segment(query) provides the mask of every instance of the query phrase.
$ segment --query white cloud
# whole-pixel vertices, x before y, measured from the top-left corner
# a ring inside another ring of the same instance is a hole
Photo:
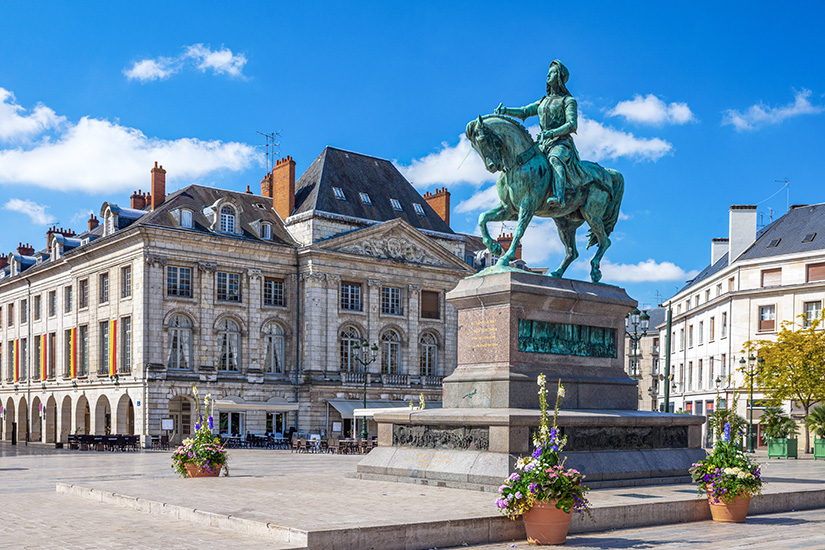
[[[145,59],[134,62],[131,68],[127,68],[122,71],[128,79],[146,82],[165,79],[189,67],[193,67],[203,72],[210,71],[216,74],[223,74],[237,78],[243,78],[242,70],[247,61],[243,53],[235,54],[228,48],[214,50],[200,43],[184,47],[184,51],[176,57],[160,57],[153,59]]]
[[[606,113],[610,116],[622,116],[626,121],[657,126],[661,126],[667,123],[680,125],[688,122],[695,121],[695,117],[686,103],[678,103],[674,102],[667,104],[652,93],[644,97],[638,94],[630,100],[621,101],[611,110]]]
[[[605,159],[616,159],[622,157],[640,160],[655,161],[672,151],[672,145],[668,142],[659,138],[637,138],[632,133],[620,131],[580,115],[577,135],[574,139],[582,159],[599,162]]]
[[[25,109],[15,102],[15,98],[12,92],[0,87],[0,141],[23,140],[39,134],[44,131],[57,126],[64,121],[64,117],[57,116],[53,110],[40,103],[27,115]]]
[[[31,185],[64,191],[78,190],[90,192],[129,190],[146,187],[149,181],[149,171],[155,160],[169,167],[171,181],[198,178],[219,170],[241,171],[258,161],[255,148],[244,143],[200,140],[193,138],[166,140],[147,136],[139,130],[105,120],[84,117],[76,123],[64,123],[53,136],[42,132],[38,141],[14,148],[0,149],[0,184]]]
[[[642,282],[677,281],[686,281],[694,277],[699,273],[695,270],[686,271],[673,263],[668,261],[657,263],[653,258],[634,264],[615,264],[607,260],[600,262],[604,280],[614,282],[638,283]]]
[[[536,267],[549,267],[554,270],[556,265],[548,266],[547,264],[551,257],[555,255],[561,262],[561,256],[564,252],[564,248],[559,238],[555,222],[551,219],[543,219],[535,218],[526,230],[522,240],[522,257],[529,266]]]
[[[94,211],[90,209],[84,209],[86,210],[81,210],[72,215],[70,222],[72,226],[74,226],[89,220],[90,216],[94,214]]]
[[[445,142],[441,142],[441,149],[437,151],[419,159],[413,159],[409,166],[405,166],[395,163],[402,175],[417,188],[422,189],[435,184],[446,185],[468,183],[477,186],[494,180],[497,176],[487,171],[478,155],[473,149],[465,134],[460,134],[458,145],[452,146]]]
[[[6,210],[18,212],[27,215],[34,224],[45,225],[51,224],[55,222],[56,218],[46,212],[47,206],[38,204],[30,200],[25,200],[12,198],[2,207]]]
[[[469,198],[459,203],[454,209],[456,213],[468,213],[485,211],[490,209],[498,204],[499,200],[496,186],[493,185],[475,193]]]
[[[753,105],[744,112],[732,109],[725,111],[722,125],[732,125],[738,131],[751,131],[767,125],[778,124],[789,118],[801,115],[812,114],[818,114],[825,111],[825,106],[812,105],[809,99],[812,93],[809,89],[803,89],[794,93],[794,102],[778,107],[770,107],[761,103]]]

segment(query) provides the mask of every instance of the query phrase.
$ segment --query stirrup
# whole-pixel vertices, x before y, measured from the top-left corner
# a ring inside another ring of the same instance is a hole
[[[565,206],[564,199],[563,197],[553,196],[552,196],[547,199],[546,204],[550,206],[559,205],[557,206],[563,207]]]

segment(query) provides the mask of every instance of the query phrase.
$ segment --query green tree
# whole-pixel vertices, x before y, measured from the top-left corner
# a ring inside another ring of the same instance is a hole
[[[808,328],[796,328],[792,322],[784,321],[775,341],[758,340],[746,342],[743,351],[757,354],[763,362],[755,377],[755,384],[766,397],[774,402],[791,401],[800,404],[806,418],[812,407],[818,402],[825,401],[825,331],[818,329],[824,318],[811,320]],[[805,453],[810,452],[810,430],[806,427]]]

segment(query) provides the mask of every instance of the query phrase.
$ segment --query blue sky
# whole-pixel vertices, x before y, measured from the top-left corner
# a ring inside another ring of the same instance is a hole
[[[825,9],[818,3],[724,3],[600,2],[559,4],[494,2],[342,3],[106,3],[9,2],[0,5],[0,246],[5,254],[22,241],[43,249],[46,229],[55,223],[80,231],[105,200],[127,205],[133,189],[147,189],[154,160],[165,166],[169,191],[195,183],[242,190],[248,185],[257,190],[264,171],[260,132],[280,131],[281,154],[294,157],[300,175],[327,144],[393,160],[421,192],[445,185],[452,191],[453,228],[473,233],[479,212],[489,204],[494,176],[484,171],[474,152],[457,168],[469,149],[461,136],[467,122],[499,105],[520,106],[541,98],[548,62],[559,57],[572,72],[568,86],[579,102],[580,123],[576,141],[582,157],[622,171],[627,182],[620,220],[603,264],[604,282],[623,286],[647,307],[670,295],[710,259],[710,238],[727,236],[727,209],[732,204],[757,204],[766,221],[785,212],[788,204],[825,202],[820,164],[825,137],[825,39],[820,29]],[[555,267],[562,257],[552,222],[542,221],[525,236],[525,257],[531,265]],[[586,279],[592,249],[567,271],[569,277]]]

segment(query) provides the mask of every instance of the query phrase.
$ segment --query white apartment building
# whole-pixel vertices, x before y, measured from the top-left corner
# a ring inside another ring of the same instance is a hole
[[[355,431],[353,409],[362,406],[365,390],[369,407],[406,406],[422,394],[428,402],[440,402],[442,379],[456,367],[456,313],[443,297],[461,278],[474,272],[465,262],[466,239],[449,228],[449,193],[444,189],[422,198],[389,161],[327,147],[296,183],[294,160],[282,158],[261,183],[261,195],[191,185],[167,195],[165,169],[153,167],[150,193],[134,192],[128,208],[107,201],[81,234],[50,228],[42,251],[23,244],[7,256],[0,255],[0,438],[11,439],[14,428],[20,441],[65,442],[69,434],[141,434],[144,444],[164,432],[175,442],[191,433],[197,418],[192,386],[214,397],[216,430],[226,434],[308,432],[347,435]],[[376,361],[363,370],[351,345],[365,340],[378,345]],[[162,421],[172,419],[172,430],[163,432]]]
[[[665,304],[672,307],[671,351],[671,408],[694,414],[707,414],[713,411],[718,391],[724,405],[732,403],[734,394],[738,395],[738,414],[748,419],[750,379],[739,371],[744,345],[748,340],[774,339],[783,321],[803,323],[799,316],[804,313],[810,318],[821,315],[825,293],[825,204],[793,206],[788,213],[758,231],[756,205],[731,205],[729,212],[729,237],[712,239],[710,264]],[[760,401],[763,396],[756,392],[754,396],[754,424],[761,415]],[[659,325],[663,368],[666,331],[664,323]],[[659,387],[659,396],[663,397],[664,385]]]

